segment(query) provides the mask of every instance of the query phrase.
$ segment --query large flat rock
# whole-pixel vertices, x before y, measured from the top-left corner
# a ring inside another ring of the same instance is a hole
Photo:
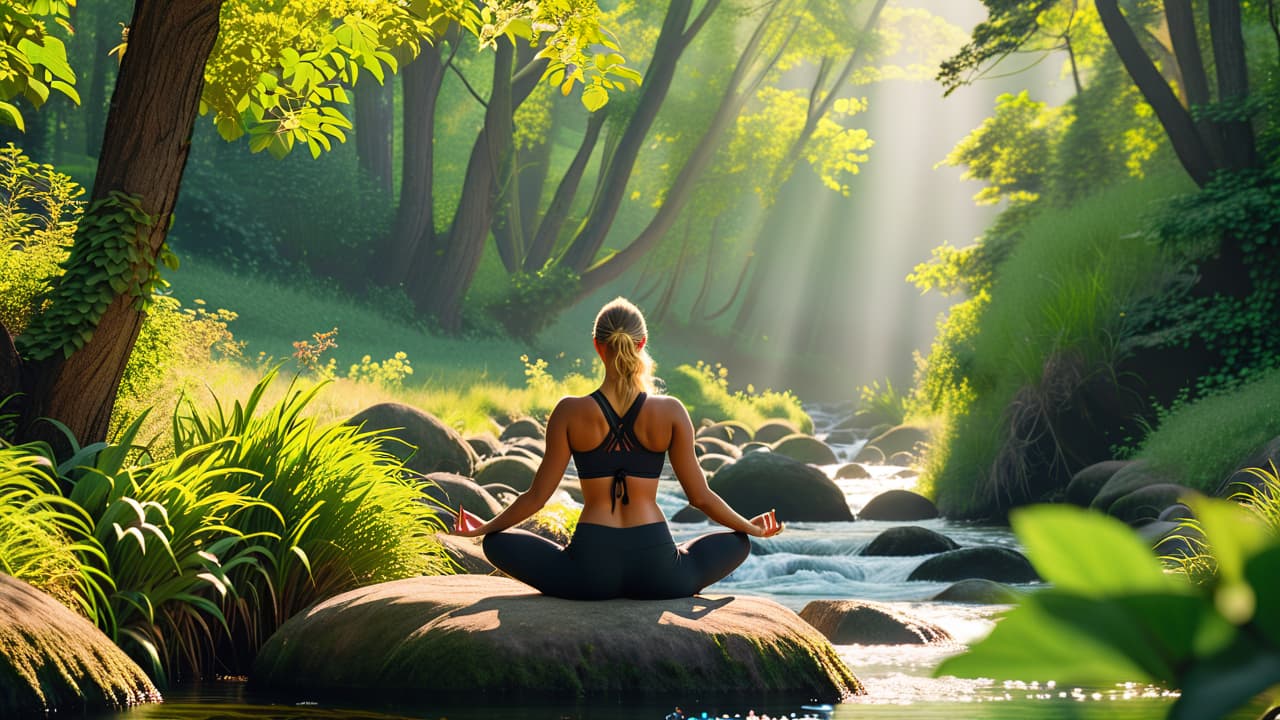
[[[86,711],[119,710],[135,704],[160,701],[160,695],[146,674],[96,626],[30,585],[7,575],[0,574],[0,718],[75,714]]]
[[[659,696],[735,692],[794,693],[831,702],[863,691],[860,684],[826,639],[790,610],[768,599],[745,596],[707,596],[659,601],[616,600],[587,602],[544,597],[512,579],[488,576],[437,576],[413,578],[366,587],[331,598],[291,618],[267,641],[256,661],[250,681],[258,687],[311,692],[470,695],[568,697],[613,694]]]

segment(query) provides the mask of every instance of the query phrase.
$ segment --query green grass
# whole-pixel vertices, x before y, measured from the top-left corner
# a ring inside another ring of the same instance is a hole
[[[350,297],[303,282],[288,287],[282,282],[224,272],[208,260],[186,260],[172,278],[174,294],[190,307],[203,300],[205,308],[225,308],[239,315],[229,326],[237,341],[246,342],[242,360],[226,360],[210,364],[190,363],[174,368],[166,389],[155,394],[166,413],[183,392],[203,403],[206,397],[246,397],[267,368],[283,360],[286,374],[300,369],[292,359],[295,341],[312,341],[312,334],[338,328],[337,347],[320,358],[323,366],[332,357],[337,378],[333,388],[310,402],[305,413],[322,422],[341,421],[378,402],[399,401],[422,408],[464,433],[498,431],[495,421],[531,415],[545,419],[561,396],[588,394],[599,385],[602,369],[588,342],[590,324],[578,307],[535,348],[504,338],[436,336],[379,308],[353,301]],[[679,364],[663,374],[671,393],[718,419],[738,418],[753,426],[770,417],[788,417],[802,427],[812,427],[794,395],[776,392],[730,392],[723,378],[700,375],[684,378]],[[377,362],[393,356],[404,351],[414,371],[397,385],[347,380],[348,368],[366,356]],[[162,431],[154,417],[143,435],[150,437]]]
[[[947,346],[933,352],[948,362],[962,381],[941,393],[954,396],[943,404],[948,414],[921,483],[934,494],[945,512],[960,516],[996,514],[1030,489],[1018,485],[1037,480],[1019,476],[1017,444],[1026,438],[1011,437],[1010,426],[1029,423],[1053,405],[1053,399],[1094,372],[1106,372],[1116,358],[1126,327],[1125,310],[1138,298],[1157,292],[1173,268],[1155,245],[1139,233],[1143,212],[1186,186],[1185,179],[1161,176],[1121,184],[1067,208],[1047,208],[1029,222],[1021,241],[995,272],[989,300],[971,300],[963,320],[969,326],[952,330]]]
[[[1216,491],[1221,483],[1242,461],[1263,444],[1280,435],[1280,370],[1271,370],[1239,388],[1178,406],[1161,418],[1158,425],[1139,446],[1136,457],[1147,460],[1173,480],[1208,493]]]

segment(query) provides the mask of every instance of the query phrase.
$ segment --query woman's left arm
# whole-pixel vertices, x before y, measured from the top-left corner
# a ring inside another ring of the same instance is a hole
[[[474,530],[454,533],[464,537],[476,537],[502,531],[522,522],[543,507],[559,486],[571,455],[568,433],[569,398],[563,398],[552,411],[547,423],[544,455],[529,489],[522,493],[506,508],[492,519]]]

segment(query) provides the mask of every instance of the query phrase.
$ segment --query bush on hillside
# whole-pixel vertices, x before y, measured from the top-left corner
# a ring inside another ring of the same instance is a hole
[[[789,420],[803,432],[813,433],[813,421],[802,408],[799,399],[788,391],[780,392],[767,389],[759,393],[749,384],[745,390],[734,392],[729,389],[727,368],[718,363],[713,365],[698,361],[693,367],[683,363],[662,378],[666,383],[667,393],[678,398],[684,403],[695,423],[704,418],[714,421],[737,420],[754,429],[769,419],[780,418]]]

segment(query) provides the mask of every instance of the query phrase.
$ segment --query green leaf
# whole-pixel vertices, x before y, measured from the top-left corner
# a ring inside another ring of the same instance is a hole
[[[21,132],[25,132],[25,123],[22,115],[16,106],[6,102],[0,101],[0,124],[10,125],[15,127]]]
[[[1186,586],[1165,573],[1151,549],[1125,524],[1108,516],[1067,505],[1040,505],[1017,510],[1010,515],[1011,525],[1042,578],[1059,589],[1073,592],[1086,597],[1101,597],[1117,594],[1167,591]]]
[[[598,110],[608,103],[609,99],[608,93],[605,89],[598,85],[590,85],[583,89],[581,100],[584,106],[588,111],[593,112]]]
[[[1182,694],[1170,712],[1169,720],[1201,720],[1205,718],[1224,718],[1262,692],[1280,683],[1280,651],[1274,648],[1263,649],[1242,636],[1240,642],[1205,661],[1196,664],[1188,671],[1182,683]]]
[[[1001,680],[1047,680],[1084,684],[1109,684],[1119,681],[1150,681],[1154,679],[1140,663],[1109,640],[1094,633],[1081,634],[1076,624],[1063,621],[1058,615],[1064,610],[1052,595],[1055,590],[1044,590],[1030,595],[999,622],[989,636],[972,647],[967,653],[947,659],[934,672],[934,676],[985,677]],[[1073,611],[1089,614],[1103,602],[1077,597],[1060,595]]]
[[[1274,649],[1280,649],[1280,545],[1273,546],[1253,557],[1246,563],[1244,574],[1246,580],[1256,593],[1256,610],[1253,621]]]
[[[1223,583],[1234,583],[1243,581],[1246,560],[1276,541],[1256,516],[1233,501],[1199,497],[1189,499],[1188,503],[1198,519],[1217,562],[1219,575]]]

